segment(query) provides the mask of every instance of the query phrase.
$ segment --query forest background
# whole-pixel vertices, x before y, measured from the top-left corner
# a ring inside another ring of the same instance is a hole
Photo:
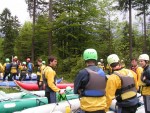
[[[57,73],[59,77],[64,77],[66,80],[73,81],[78,71],[86,66],[82,57],[83,51],[88,48],[93,48],[97,50],[98,54],[98,62],[100,59],[104,59],[104,63],[107,64],[106,60],[108,55],[114,53],[118,55],[125,63],[128,68],[130,65],[130,60],[133,58],[137,58],[142,53],[146,53],[150,55],[150,0],[25,0],[28,6],[28,10],[31,18],[32,18],[32,22],[28,21],[21,25],[17,16],[12,16],[9,8],[5,8],[0,15],[0,58],[2,63],[4,63],[6,58],[10,58],[17,55],[20,61],[24,61],[27,57],[31,58],[33,63],[36,64],[36,59],[41,58],[46,61],[47,61],[48,56],[53,55],[58,58],[58,62]],[[128,21],[123,19],[120,22],[120,17],[118,16],[118,12],[121,12],[125,14],[128,13],[129,17]],[[132,17],[133,15],[133,8],[136,12],[136,23],[133,23]]]

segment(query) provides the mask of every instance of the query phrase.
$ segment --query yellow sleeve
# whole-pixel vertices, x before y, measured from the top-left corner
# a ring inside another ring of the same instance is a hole
[[[2,64],[0,62],[0,69],[2,73],[4,72],[4,68]]]
[[[22,66],[20,64],[19,66],[19,70],[22,70]]]
[[[136,71],[138,79],[137,78],[139,86],[141,85],[141,75],[143,71],[143,68],[139,67],[138,67]]]
[[[47,79],[48,85],[54,92],[59,92],[60,89],[55,85],[55,81],[54,80],[56,73],[55,71],[49,68],[48,68],[45,73],[45,78]]]
[[[46,67],[47,66],[43,65],[40,67],[40,73],[41,71],[40,76],[40,81],[43,81],[43,77],[41,76],[43,76],[43,72]]]
[[[6,63],[4,63],[3,68],[5,72]]]
[[[115,93],[117,89],[121,88],[121,82],[120,78],[116,75],[112,74],[112,75],[109,76],[111,77],[108,77],[106,88],[106,105],[107,103],[106,111],[108,111],[110,106],[111,106],[112,101],[115,97]]]
[[[138,91],[139,87],[137,78],[137,74],[131,70],[129,71],[131,71],[134,78],[136,90],[137,89]]]

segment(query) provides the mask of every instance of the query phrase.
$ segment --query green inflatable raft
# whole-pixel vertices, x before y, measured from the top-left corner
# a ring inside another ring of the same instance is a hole
[[[0,105],[0,113],[11,113],[15,111],[19,111],[24,109],[34,107],[43,105],[48,104],[48,101],[46,97],[39,97],[34,95],[28,94],[24,95],[23,95],[21,99],[14,99],[10,100],[12,99],[5,100],[1,100]]]
[[[20,99],[10,99],[0,100],[0,113],[11,113],[16,111],[20,111],[25,109],[34,107],[43,105],[48,104],[48,101],[46,97],[39,96],[34,94],[28,93],[24,94],[23,93]],[[61,95],[57,93],[57,100],[58,102],[63,101],[75,99],[79,98],[78,95],[73,93],[73,90],[66,90],[66,93],[62,95]]]

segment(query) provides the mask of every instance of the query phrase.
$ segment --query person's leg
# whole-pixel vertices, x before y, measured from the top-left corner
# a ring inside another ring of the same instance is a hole
[[[5,72],[3,77],[3,81],[5,81],[5,79],[8,75],[10,73]]]
[[[32,80],[31,74],[32,76],[32,72],[28,72],[29,80]]]
[[[11,72],[9,78],[8,76],[8,81],[12,81],[13,74]]]
[[[49,104],[50,102],[50,93],[49,92],[45,92],[45,97],[47,97],[48,101]]]
[[[56,92],[50,92],[50,103],[56,103]]]
[[[26,80],[26,73],[24,73],[22,79],[22,81]]]
[[[150,96],[147,96],[143,95],[144,105],[145,109],[145,113],[150,113]]]
[[[17,73],[15,73],[13,74],[14,80],[16,80],[16,77]]]

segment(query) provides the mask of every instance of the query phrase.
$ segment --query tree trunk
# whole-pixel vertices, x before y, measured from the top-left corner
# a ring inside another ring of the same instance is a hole
[[[130,39],[129,43],[130,47],[129,53],[130,61],[132,58],[132,5],[131,0],[129,0],[129,41]]]
[[[110,11],[108,15],[109,17],[109,47],[108,45],[109,49],[109,54],[111,54],[112,50],[111,52],[112,48],[112,44],[111,31],[111,24],[110,15]]]
[[[49,31],[48,36],[49,37],[48,40],[48,54],[50,57],[52,50],[52,25]],[[51,26],[52,24],[52,0],[49,0],[49,19]]]
[[[145,9],[146,11],[145,7],[145,3],[146,1],[145,0],[143,1],[144,11],[143,9],[144,17],[144,48],[143,53],[146,53],[147,51],[147,46],[146,39],[147,35],[146,30],[146,14]]]
[[[36,0],[34,0],[33,13],[33,24],[32,31],[33,29],[32,40],[32,58],[31,59],[33,64],[34,62],[34,43],[35,29],[35,25],[36,11]]]

